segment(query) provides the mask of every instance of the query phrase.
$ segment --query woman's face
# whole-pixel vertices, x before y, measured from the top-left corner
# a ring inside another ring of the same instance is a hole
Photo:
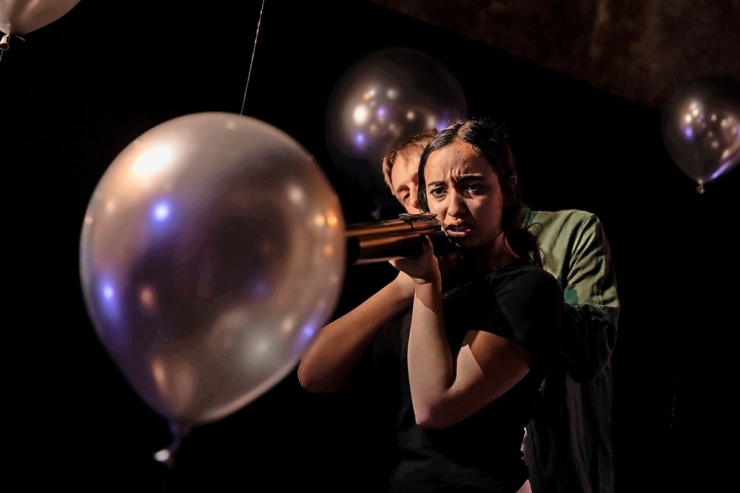
[[[435,213],[451,237],[465,250],[491,244],[502,231],[502,215],[504,199],[499,180],[491,165],[485,157],[475,151],[472,145],[460,140],[454,140],[451,144],[432,152],[428,157],[424,172],[426,183],[426,194],[430,212]]]

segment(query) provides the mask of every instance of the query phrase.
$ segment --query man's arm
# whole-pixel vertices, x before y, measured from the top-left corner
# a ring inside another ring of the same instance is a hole
[[[365,352],[380,329],[404,309],[410,306],[414,294],[415,284],[406,274],[400,272],[396,278],[364,302],[343,316],[323,327],[302,356],[298,368],[298,378],[302,386],[310,392],[331,392],[340,390],[348,383]]]
[[[556,358],[556,365],[563,367],[575,381],[582,383],[593,379],[601,372],[611,356],[616,342],[618,317],[620,308],[617,290],[617,283],[608,240],[601,223],[596,215],[590,213],[580,221],[578,226],[569,238],[570,250],[567,260],[567,268],[562,282],[565,300],[567,304],[564,314],[563,335],[563,348]]]

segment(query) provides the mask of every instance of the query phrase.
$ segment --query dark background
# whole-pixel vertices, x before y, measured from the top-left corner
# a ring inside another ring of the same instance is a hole
[[[291,135],[315,156],[338,191],[348,223],[370,220],[371,207],[343,184],[328,155],[324,135],[325,110],[330,91],[346,69],[361,56],[383,48],[404,46],[419,49],[439,59],[453,72],[465,90],[470,112],[509,122],[528,204],[536,209],[580,208],[599,214],[612,244],[622,306],[614,365],[614,424],[616,477],[618,493],[721,486],[730,472],[734,379],[731,359],[738,270],[735,250],[738,171],[720,177],[701,194],[667,154],[661,141],[660,112],[596,90],[589,85],[365,2],[266,2],[251,72],[250,65],[262,1],[214,1],[198,6],[174,1],[81,1],[71,12],[50,25],[13,40],[0,61],[0,164],[3,170],[5,283],[3,332],[6,357],[5,470],[27,490],[69,486],[78,491],[262,491],[304,489],[359,491],[371,472],[364,466],[374,454],[355,395],[320,398],[303,393],[292,375],[240,411],[220,421],[199,427],[184,441],[174,469],[168,471],[151,456],[171,441],[167,423],[140,400],[99,343],[84,307],[78,272],[78,245],[84,211],[98,180],[118,153],[143,132],[172,118],[201,111],[241,112],[271,124]],[[381,284],[390,273],[382,268],[355,267],[349,271],[336,314],[346,311]]]

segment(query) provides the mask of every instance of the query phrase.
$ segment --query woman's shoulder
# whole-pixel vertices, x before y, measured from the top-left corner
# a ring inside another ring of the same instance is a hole
[[[560,329],[564,302],[560,286],[552,275],[539,266],[521,260],[512,262],[488,276],[489,286],[487,303],[499,311],[501,317],[490,319],[506,322],[501,324],[502,328],[495,333],[510,338],[531,351],[531,354],[544,354],[542,349],[553,346]]]
[[[508,293],[519,297],[525,292],[562,297],[561,288],[555,277],[541,267],[522,260],[516,260],[488,274],[475,276],[467,279],[452,281],[446,280],[443,298],[449,300],[464,295],[468,297],[475,296],[486,298],[492,294],[497,297],[504,296]]]
[[[486,279],[488,285],[497,293],[497,297],[509,295],[515,298],[527,299],[539,303],[549,300],[559,302],[562,298],[562,291],[559,284],[554,276],[541,267],[521,260],[517,260],[490,274]]]
[[[505,266],[487,275],[486,278],[490,282],[505,280],[517,280],[521,282],[544,283],[553,283],[560,289],[554,276],[541,267],[537,265],[527,262],[522,259],[518,259],[511,262]]]

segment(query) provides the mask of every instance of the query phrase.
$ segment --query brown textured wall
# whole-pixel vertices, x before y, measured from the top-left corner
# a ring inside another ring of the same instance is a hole
[[[678,86],[692,77],[710,75],[732,75],[740,80],[740,0],[367,0],[372,3],[454,32],[519,57],[588,82],[597,88],[653,108],[661,108]]]

